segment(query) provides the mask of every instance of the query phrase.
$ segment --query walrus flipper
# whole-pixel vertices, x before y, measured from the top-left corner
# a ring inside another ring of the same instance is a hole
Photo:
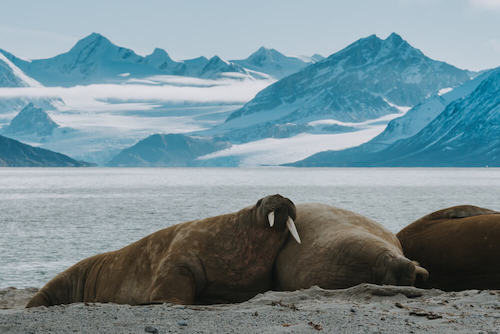
[[[206,275],[201,260],[198,256],[188,255],[184,255],[178,260],[171,260],[171,258],[167,258],[158,270],[155,281],[153,281],[151,294],[149,299],[151,303],[169,303],[189,305],[194,304],[198,293],[203,289],[206,281]]]
[[[499,212],[475,206],[469,205],[462,205],[460,206],[456,206],[437,211],[426,216],[420,219],[430,220],[453,219],[457,219],[470,217],[474,216],[494,214],[499,214]]]

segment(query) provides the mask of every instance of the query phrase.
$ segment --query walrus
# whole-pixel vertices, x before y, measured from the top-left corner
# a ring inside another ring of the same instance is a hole
[[[448,208],[434,212],[417,220],[400,231],[397,236],[402,245],[404,253],[408,258],[417,261],[429,271],[429,279],[424,282],[418,281],[416,285],[423,288],[436,288],[446,291],[457,291],[469,289],[500,289],[500,213],[489,209],[468,205],[462,205]]]
[[[93,256],[81,261],[59,274],[45,285],[28,303],[26,307],[47,306],[80,302],[109,302],[132,305],[158,303],[193,304],[231,303],[246,301],[259,293],[269,290],[272,284],[272,268],[278,252],[290,234],[300,243],[294,223],[296,216],[295,207],[291,200],[280,195],[272,195],[261,199],[254,205],[233,213],[182,223],[156,232],[119,250]]]
[[[290,291],[306,288],[316,285],[325,289],[337,289],[351,287],[361,283],[366,283],[396,285],[413,285],[417,275],[424,279],[428,274],[426,270],[404,256],[400,243],[395,235],[376,222],[358,214],[328,205],[316,203],[296,204],[297,216],[295,222],[297,230],[303,243],[298,247],[288,241],[278,256],[275,266],[275,289]]]

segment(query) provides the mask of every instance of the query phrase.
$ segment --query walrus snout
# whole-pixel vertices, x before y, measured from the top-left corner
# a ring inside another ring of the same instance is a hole
[[[271,228],[283,229],[286,227],[297,242],[301,243],[294,221],[296,218],[296,209],[294,204],[291,200],[280,195],[277,194],[268,196],[258,201],[256,205],[257,207],[258,213],[264,220],[264,224],[268,223]]]

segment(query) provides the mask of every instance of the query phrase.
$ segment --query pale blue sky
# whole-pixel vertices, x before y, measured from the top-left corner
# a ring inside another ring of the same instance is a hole
[[[38,58],[49,57],[68,50],[76,41],[92,32],[99,32],[118,45],[131,48],[141,54],[150,53],[154,47],[165,48],[174,59],[183,59],[202,55],[209,56],[216,54],[227,59],[243,58],[263,45],[291,55],[308,55],[319,53],[326,56],[341,49],[358,38],[373,34],[383,38],[394,31],[429,56],[462,67],[476,70],[500,65],[500,0],[349,0],[345,1],[325,0],[245,0],[181,0],[177,1],[157,0],[130,1],[98,0],[75,1],[59,0],[18,0],[14,1],[1,1],[0,22],[0,47],[24,58]]]

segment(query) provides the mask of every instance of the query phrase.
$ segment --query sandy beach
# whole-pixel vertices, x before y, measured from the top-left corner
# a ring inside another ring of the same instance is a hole
[[[136,306],[109,304],[79,303],[69,305],[24,309],[24,304],[38,290],[34,288],[22,289],[9,288],[0,290],[0,333],[240,333],[376,333],[500,333],[500,291],[484,291],[472,290],[460,292],[445,292],[438,290],[424,290],[411,287],[382,286],[363,284],[348,289],[338,290],[325,290],[317,287],[293,292],[269,292],[258,295],[249,301],[240,304],[203,306],[187,306],[167,304],[158,305]]]

